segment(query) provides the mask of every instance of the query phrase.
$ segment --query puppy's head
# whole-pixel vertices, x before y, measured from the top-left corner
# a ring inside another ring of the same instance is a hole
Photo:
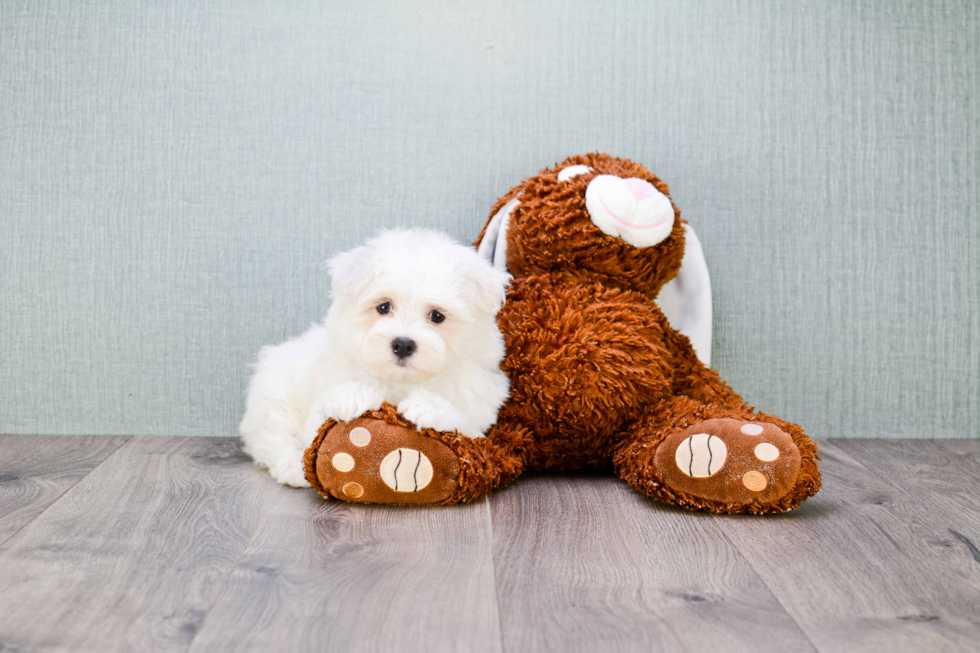
[[[330,261],[333,302],[330,319],[344,346],[376,377],[398,382],[413,383],[439,375],[463,352],[470,351],[475,340],[482,340],[504,300],[509,275],[493,268],[470,247],[462,246],[439,232],[423,230],[395,230],[383,232],[361,247],[338,255]]]

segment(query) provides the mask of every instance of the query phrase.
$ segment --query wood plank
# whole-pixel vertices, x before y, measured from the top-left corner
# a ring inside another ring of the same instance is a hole
[[[961,439],[947,439],[931,440],[965,460],[971,460],[976,461],[980,460],[980,434],[977,438]],[[975,482],[978,478],[974,476]]]
[[[951,547],[946,521],[920,500],[878,477],[870,468],[888,455],[885,447],[854,458],[834,443],[821,442],[823,490],[794,513],[760,519],[719,516],[715,519],[818,648],[825,651],[975,651],[980,640],[980,566],[963,547]]]
[[[324,500],[311,491],[285,490],[281,491],[192,644],[191,651],[335,651],[358,650],[401,651],[500,651],[500,641],[492,565],[489,517],[486,503],[446,507],[409,507],[362,505]]]
[[[853,439],[832,441],[834,445],[862,463],[867,468],[937,516],[947,521],[948,546],[963,547],[965,552],[977,550],[980,542],[980,440],[879,440]]]
[[[592,474],[572,476],[529,475],[491,497],[495,547],[494,552],[504,649],[511,651],[620,651],[683,650],[760,651],[813,650],[809,642],[768,589],[708,515],[677,510],[648,500],[611,475]]]
[[[49,649],[79,651],[185,650],[279,487],[268,476],[258,471],[241,451],[237,438],[192,438],[152,437],[132,439],[0,548],[0,650]]]
[[[0,435],[0,537],[0,545],[43,511],[130,438],[122,436],[68,436]]]

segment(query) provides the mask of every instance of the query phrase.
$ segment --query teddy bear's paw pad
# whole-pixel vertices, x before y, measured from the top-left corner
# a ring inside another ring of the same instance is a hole
[[[449,497],[455,489],[459,472],[459,462],[455,453],[440,441],[421,434],[414,430],[390,424],[379,419],[360,418],[352,421],[335,425],[324,437],[317,454],[316,473],[321,485],[335,498],[352,502],[402,504],[433,504]]]
[[[732,504],[765,504],[779,500],[793,488],[799,475],[801,462],[800,453],[791,437],[775,424],[720,418],[700,422],[667,437],[657,449],[655,462],[664,484],[674,491],[704,499]]]

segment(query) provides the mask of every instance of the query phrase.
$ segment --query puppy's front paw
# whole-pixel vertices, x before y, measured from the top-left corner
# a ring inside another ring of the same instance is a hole
[[[404,417],[412,422],[419,428],[430,428],[438,431],[447,432],[457,431],[461,434],[473,437],[481,437],[482,433],[472,433],[466,421],[458,410],[447,400],[426,390],[416,390],[410,394],[398,404],[397,409]]]
[[[320,423],[329,418],[339,421],[348,421],[357,417],[370,410],[379,410],[384,400],[384,396],[379,390],[358,382],[348,382],[329,389],[322,395],[314,408],[320,418]]]
[[[311,486],[305,477],[304,467],[302,458],[303,452],[296,451],[281,457],[274,465],[269,468],[270,475],[280,484],[300,488]]]

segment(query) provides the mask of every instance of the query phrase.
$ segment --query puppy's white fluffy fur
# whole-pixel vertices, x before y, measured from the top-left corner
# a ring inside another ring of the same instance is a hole
[[[480,438],[496,420],[498,410],[508,395],[509,381],[499,367],[504,354],[503,338],[496,325],[496,314],[504,300],[509,275],[493,268],[472,249],[461,245],[441,233],[423,230],[395,230],[382,233],[361,247],[338,255],[330,261],[333,302],[324,321],[293,340],[261,349],[247,393],[246,410],[240,429],[247,452],[281,484],[306,487],[301,457],[325,419],[350,420],[388,401],[416,425]],[[403,359],[396,355],[393,343],[398,337],[415,341],[415,352]]]

